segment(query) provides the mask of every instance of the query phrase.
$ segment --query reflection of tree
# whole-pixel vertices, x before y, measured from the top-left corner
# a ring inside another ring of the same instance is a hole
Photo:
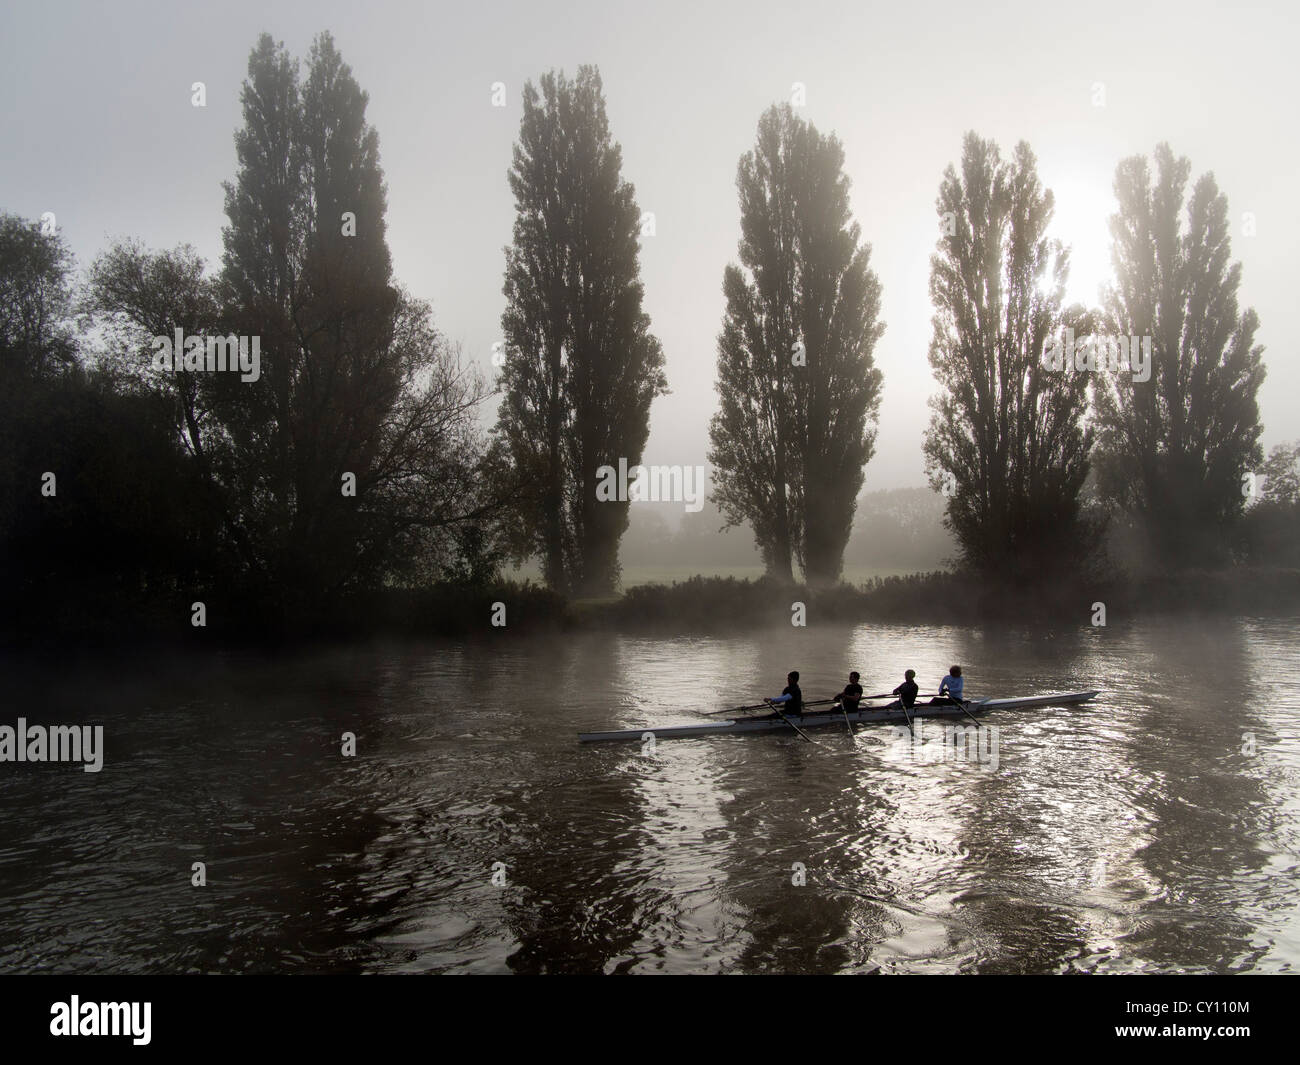
[[[870,960],[874,947],[896,928],[891,912],[850,889],[866,883],[873,889],[879,870],[864,861],[858,840],[892,811],[893,803],[870,786],[856,787],[830,808],[814,813],[817,823],[810,824],[808,787],[826,772],[825,750],[798,741],[784,742],[771,736],[773,743],[752,752],[756,760],[777,756],[782,776],[774,779],[769,768],[728,775],[728,800],[720,806],[735,842],[728,865],[720,870],[730,885],[723,901],[731,910],[740,910],[740,948],[732,965],[741,973],[813,974],[861,970]],[[851,635],[846,629],[823,635],[841,642],[838,659],[849,660]],[[803,887],[792,883],[797,862],[807,871]],[[822,742],[850,743],[843,733],[833,736],[823,729]],[[804,695],[810,698],[820,689],[808,677]]]
[[[653,864],[645,860],[656,845],[645,827],[646,805],[637,771],[610,764],[609,758],[639,758],[637,748],[586,752],[600,767],[571,777],[568,759],[549,761],[544,768],[547,780],[513,784],[494,793],[493,800],[500,813],[504,831],[483,862],[505,861],[510,885],[500,895],[501,916],[517,943],[505,962],[518,973],[602,973],[615,958],[628,965],[634,948],[644,937],[654,942],[661,934],[649,925],[666,922],[674,904],[671,891],[653,885]],[[598,637],[544,649],[546,675],[560,677],[556,697],[566,701],[579,696],[593,706],[614,707],[626,682],[617,667],[618,638]],[[537,722],[537,746],[547,746],[540,733],[554,734],[553,722]]]
[[[376,750],[383,741],[382,726],[362,728],[364,694],[378,679],[367,670],[315,660],[254,666],[152,657],[142,666],[115,655],[112,676],[87,669],[55,671],[4,668],[5,689],[19,706],[40,707],[49,722],[103,721],[107,754],[104,773],[63,773],[55,802],[45,773],[11,776],[5,802],[41,812],[41,817],[0,820],[0,851],[23,855],[22,862],[0,862],[0,965],[7,971],[48,970],[85,973],[286,972],[354,972],[371,967],[383,954],[368,934],[391,914],[392,898],[374,889],[366,856],[389,827],[376,811],[386,796],[368,765],[339,758],[338,738],[345,729],[358,729]],[[190,886],[193,862],[206,863],[207,887]],[[55,927],[80,930],[75,936],[52,935]]]
[[[564,819],[564,811],[583,808],[584,798],[598,801],[602,820],[634,822],[638,815],[632,812],[642,802],[635,774],[610,772],[594,794],[587,793],[588,783],[569,782],[546,803],[531,802],[526,792],[515,791],[501,796],[501,810],[512,826],[509,865],[510,885],[502,899],[503,917],[518,944],[505,961],[517,973],[602,973],[613,959],[624,959],[622,968],[631,963],[632,950],[644,937],[655,938],[653,929],[646,927],[674,905],[670,891],[653,889],[640,878],[630,879],[626,871],[653,842],[643,831],[621,833],[596,845],[589,826]],[[571,788],[586,794],[574,797]]]
[[[1195,621],[1167,624],[1149,629],[1146,637],[1156,660],[1173,673],[1175,663],[1195,663],[1193,674],[1165,692],[1167,699],[1145,702],[1135,728],[1128,733],[1127,762],[1139,779],[1165,785],[1147,789],[1140,798],[1152,821],[1151,842],[1138,855],[1148,875],[1164,888],[1164,897],[1146,908],[1146,924],[1159,921],[1156,935],[1148,928],[1135,943],[1155,966],[1232,971],[1259,957],[1265,949],[1250,920],[1237,915],[1244,899],[1257,912],[1271,849],[1286,849],[1277,843],[1276,800],[1238,755],[1243,731],[1271,734],[1270,703],[1243,704],[1225,694],[1255,690],[1259,672],[1241,621],[1224,620],[1205,625]],[[1293,911],[1299,901],[1293,882],[1287,908]]]

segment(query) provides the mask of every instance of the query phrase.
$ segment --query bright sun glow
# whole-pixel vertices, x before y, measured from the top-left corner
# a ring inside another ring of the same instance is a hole
[[[1055,195],[1055,212],[1049,233],[1071,248],[1070,274],[1066,290],[1066,303],[1081,302],[1088,306],[1099,306],[1101,285],[1112,283],[1113,277],[1110,250],[1109,218],[1116,208],[1110,187],[1070,179],[1048,183]]]

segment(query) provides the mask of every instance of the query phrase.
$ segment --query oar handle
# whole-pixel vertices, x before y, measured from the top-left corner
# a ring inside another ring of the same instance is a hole
[[[864,695],[860,699],[868,700],[888,698],[892,698],[896,697],[895,693],[892,692],[888,693],[883,693],[875,695]],[[918,692],[916,698],[938,697],[938,692]]]
[[[771,699],[766,700],[777,715],[802,738],[808,742],[816,745],[820,745],[814,741],[782,711],[780,704]]]

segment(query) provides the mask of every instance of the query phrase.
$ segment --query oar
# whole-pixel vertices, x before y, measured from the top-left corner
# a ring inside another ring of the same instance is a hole
[[[724,714],[730,714],[768,708],[768,702],[729,709],[709,712],[704,712],[704,716],[716,716]],[[806,706],[812,706],[828,704],[835,700],[829,699],[825,700],[811,701],[804,704]]]
[[[846,728],[851,739],[856,744],[853,734],[852,725],[849,719],[845,705],[842,700],[838,704],[844,717],[846,724]]]
[[[981,726],[980,723],[968,709],[967,711],[965,704],[959,700],[958,702],[966,716],[972,720],[978,730]],[[986,699],[980,700],[980,704],[987,701],[988,697],[984,697]],[[972,705],[980,705],[973,702]]]
[[[978,730],[980,724],[966,708],[964,701],[959,698],[954,698],[950,692],[936,694],[933,698],[937,698],[943,695],[947,695],[975,725]]]
[[[899,699],[899,703],[904,713],[906,719],[910,734],[914,736],[914,731],[910,714],[908,712],[908,708],[901,697]]]
[[[733,714],[743,712],[748,712],[767,708],[765,703],[751,705],[709,712],[704,712],[704,716],[715,716],[725,714]]]
[[[899,704],[903,711],[908,724],[909,732],[913,732],[912,722],[906,706],[904,705],[901,696],[898,699]],[[893,692],[887,694],[868,696],[863,697],[867,699],[892,698],[895,696]]]
[[[961,708],[963,713],[974,723],[977,730],[981,727],[978,721],[966,708],[965,703],[961,700],[957,700],[957,704]]]
[[[784,722],[809,743],[816,743],[786,715],[780,710],[779,705],[770,700],[766,700],[772,708],[781,718]]]

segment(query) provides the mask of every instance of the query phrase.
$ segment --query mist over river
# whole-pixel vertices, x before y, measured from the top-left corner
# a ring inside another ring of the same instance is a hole
[[[587,631],[556,638],[502,635],[489,642],[380,645],[267,655],[227,652],[96,665],[6,659],[4,725],[28,722],[104,725],[103,771],[86,774],[79,764],[0,764],[0,971],[80,973],[295,972],[1185,972],[1292,971],[1300,961],[1300,620],[1209,616],[1044,632],[1005,627],[809,626],[722,637],[660,638]],[[998,727],[998,765],[927,761],[891,755],[887,727],[819,728],[811,744],[790,733],[579,746],[578,731],[692,723],[700,712],[780,693],[787,670],[800,669],[806,700],[833,695],[856,668],[868,693],[892,689],[910,667],[929,692],[954,661],[964,665],[968,697],[1102,688],[1090,705],[991,712],[983,723]],[[207,886],[191,886],[194,862],[206,863]],[[356,734],[356,757],[341,754],[343,733]]]

